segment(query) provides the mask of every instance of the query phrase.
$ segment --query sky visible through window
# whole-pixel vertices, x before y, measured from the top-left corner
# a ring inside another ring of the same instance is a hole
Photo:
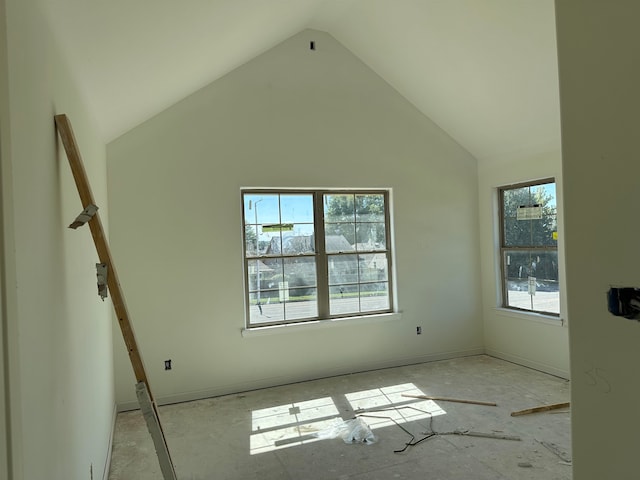
[[[293,193],[289,194],[244,194],[244,201],[245,223],[250,224],[265,225],[292,224],[290,231],[294,234],[301,235],[311,235],[313,231],[313,195],[305,193]],[[262,228],[257,231],[259,235],[268,237],[279,235],[279,231],[269,232]]]
[[[555,183],[550,183],[542,186],[546,195],[550,195],[551,197],[548,204],[549,205],[555,208],[556,208],[556,188]]]

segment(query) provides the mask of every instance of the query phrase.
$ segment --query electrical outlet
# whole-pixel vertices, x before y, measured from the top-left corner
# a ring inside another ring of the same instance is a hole
[[[417,335],[421,335],[422,331],[422,327],[421,326],[417,326],[416,329],[416,333]]]
[[[171,370],[172,368],[172,360],[170,359],[164,361],[164,369],[167,370]]]

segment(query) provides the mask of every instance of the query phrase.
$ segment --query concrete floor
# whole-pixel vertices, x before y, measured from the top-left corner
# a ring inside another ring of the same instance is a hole
[[[160,407],[159,412],[179,480],[360,480],[418,479],[443,480],[567,480],[572,478],[569,413],[565,410],[512,417],[510,412],[541,405],[569,401],[569,383],[565,380],[487,356],[474,356],[337,377]],[[162,479],[152,442],[140,411],[122,412],[117,417],[109,480],[141,480]],[[362,419],[368,424],[377,441],[371,444],[348,444],[341,438],[317,439],[317,432],[324,434],[358,414],[359,409],[364,409]],[[498,403],[497,407],[453,402],[413,399],[402,394],[419,394]],[[520,437],[520,441],[452,434],[456,430]],[[406,446],[414,435],[417,442],[430,432],[439,433],[413,446]],[[393,453],[406,447],[402,453]]]

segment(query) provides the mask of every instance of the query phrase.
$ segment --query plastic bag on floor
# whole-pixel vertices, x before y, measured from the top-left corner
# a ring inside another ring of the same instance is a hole
[[[349,420],[341,421],[330,427],[315,433],[314,435],[321,439],[328,439],[341,437],[345,443],[350,444],[358,443],[371,444],[377,442],[377,438],[373,433],[370,428],[360,417]]]

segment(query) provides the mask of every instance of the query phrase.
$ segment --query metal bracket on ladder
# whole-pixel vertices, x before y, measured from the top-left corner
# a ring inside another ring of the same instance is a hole
[[[69,226],[68,228],[76,229],[83,225],[91,219],[95,214],[98,210],[97,205],[89,204],[76,218]]]
[[[150,398],[145,382],[141,381],[136,384],[136,392],[141,410],[154,443],[161,470],[164,480],[176,480],[176,475],[163,434],[158,418],[156,410]]]
[[[98,293],[103,301],[108,295],[108,268],[106,263],[96,263],[97,275],[97,281]]]

